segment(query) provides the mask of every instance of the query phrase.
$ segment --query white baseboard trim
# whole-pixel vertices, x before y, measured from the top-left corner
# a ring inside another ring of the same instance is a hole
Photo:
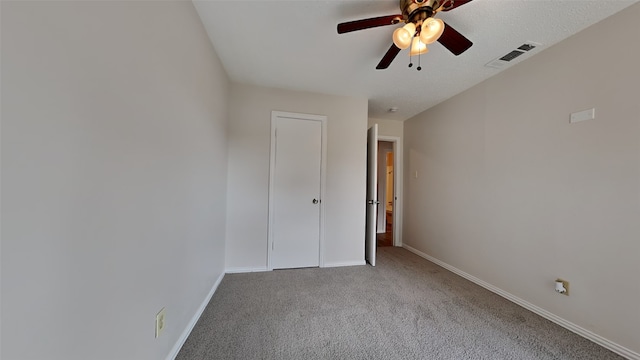
[[[403,245],[403,248],[440,266],[478,285],[507,299],[581,336],[630,360],[640,360],[640,353],[633,351],[592,332],[558,316],[548,311],[503,290],[457,268],[407,245]]]
[[[266,267],[260,268],[229,268],[225,270],[225,273],[229,274],[236,273],[244,273],[261,272],[265,272],[269,271]]]
[[[239,273],[244,273],[263,272],[272,271],[266,268],[229,268],[224,271],[228,274]],[[330,263],[326,263],[320,266],[322,268],[340,267],[349,266],[355,266],[366,265],[366,262],[364,261],[348,262]]]
[[[201,316],[216,290],[224,277],[225,273],[222,273],[218,278],[214,284],[212,288],[200,306],[175,344],[166,358],[166,360],[174,360]]]
[[[366,265],[366,261],[362,260],[362,261],[345,262],[333,263],[326,263],[321,267],[326,268],[338,267],[353,266],[357,266]]]

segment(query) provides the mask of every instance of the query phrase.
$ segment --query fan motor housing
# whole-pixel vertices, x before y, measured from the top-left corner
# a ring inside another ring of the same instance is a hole
[[[442,1],[438,0],[400,0],[399,5],[403,15],[405,22],[413,22],[415,23],[419,21],[424,20],[432,16],[441,6]]]

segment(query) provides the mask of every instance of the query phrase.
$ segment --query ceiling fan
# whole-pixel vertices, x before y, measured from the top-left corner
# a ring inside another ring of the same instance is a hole
[[[426,45],[438,41],[456,56],[461,54],[472,46],[472,42],[449,25],[434,17],[439,11],[450,11],[473,0],[400,0],[399,4],[402,14],[384,16],[353,21],[337,24],[337,30],[339,34],[382,26],[398,24],[404,22],[404,26],[396,29],[393,34],[393,43],[375,69],[386,69],[401,50],[411,47],[410,56],[419,55],[428,52]]]

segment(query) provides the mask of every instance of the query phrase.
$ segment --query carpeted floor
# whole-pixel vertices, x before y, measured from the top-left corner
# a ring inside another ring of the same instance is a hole
[[[339,268],[280,270],[270,272],[226,275],[177,357],[178,360],[213,359],[392,359],[582,359],[623,359],[617,355],[534,314],[458,276],[401,248],[378,248],[377,267],[361,266]]]

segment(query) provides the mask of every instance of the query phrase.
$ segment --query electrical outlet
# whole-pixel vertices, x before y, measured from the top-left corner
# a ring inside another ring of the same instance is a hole
[[[556,290],[557,292],[567,296],[569,296],[569,282],[565,280],[560,279],[556,279]],[[561,286],[558,284],[562,284],[561,288],[562,288],[563,291],[562,291],[557,287]]]
[[[165,316],[166,312],[164,307],[157,313],[156,317],[155,336],[157,338],[160,336],[164,329],[166,324],[165,321]]]

